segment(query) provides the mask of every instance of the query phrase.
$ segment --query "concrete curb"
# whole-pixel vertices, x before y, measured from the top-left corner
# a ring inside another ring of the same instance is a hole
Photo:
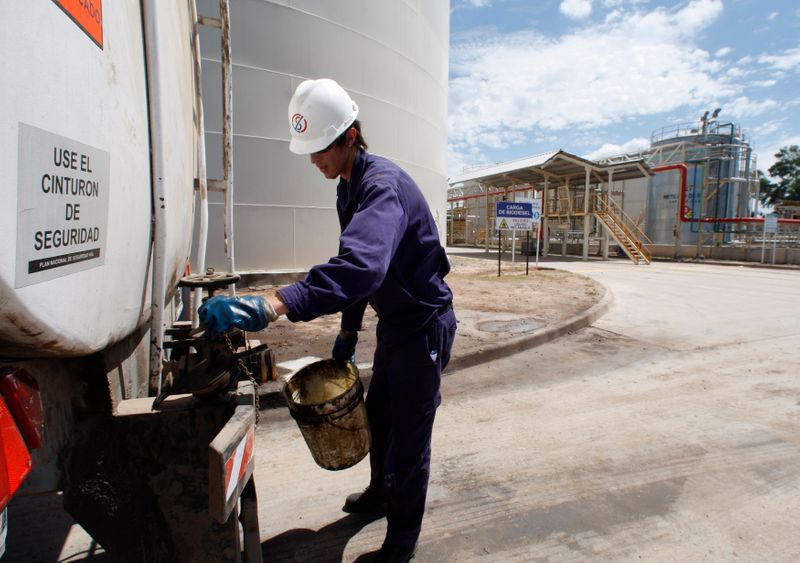
[[[606,313],[614,301],[613,292],[604,286],[605,292],[601,300],[584,311],[557,324],[545,327],[536,331],[532,334],[489,349],[452,358],[442,377],[450,376],[459,371],[498,359],[542,345],[568,333],[576,331],[589,325]],[[273,381],[259,386],[260,409],[284,407],[285,402],[281,392],[283,381]],[[364,386],[368,388],[371,377],[371,370],[367,373],[362,373],[361,379]]]
[[[612,292],[605,286],[605,294],[600,301],[584,311],[557,324],[545,327],[530,335],[496,347],[478,352],[470,353],[452,359],[443,375],[447,376],[455,372],[539,346],[566,334],[577,330],[589,325],[607,312],[614,300]]]

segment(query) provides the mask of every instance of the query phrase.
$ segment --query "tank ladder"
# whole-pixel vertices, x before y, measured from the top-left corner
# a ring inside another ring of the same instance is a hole
[[[198,35],[200,27],[216,28],[220,30],[220,59],[222,90],[222,179],[205,179],[205,169],[200,173],[196,183],[197,189],[223,193],[224,204],[224,246],[227,259],[227,272],[235,273],[233,209],[233,191],[234,187],[233,176],[232,85],[232,57],[229,0],[219,0],[219,19],[200,15],[197,19],[195,32],[196,52],[195,70],[197,95],[199,102],[199,111],[202,112],[201,78]],[[231,285],[231,293],[235,295],[235,287]],[[201,157],[205,164],[205,153]],[[205,254],[205,247],[200,251]],[[204,138],[201,145],[205,147]],[[204,130],[199,134],[204,135]]]

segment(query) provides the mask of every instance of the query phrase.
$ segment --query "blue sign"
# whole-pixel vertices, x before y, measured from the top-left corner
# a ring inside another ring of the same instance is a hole
[[[496,229],[501,230],[531,230],[534,219],[533,203],[529,202],[496,202]]]

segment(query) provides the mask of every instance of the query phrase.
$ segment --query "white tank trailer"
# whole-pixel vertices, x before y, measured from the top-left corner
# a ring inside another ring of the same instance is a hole
[[[197,134],[192,59],[192,21],[188,2],[142,2],[149,13],[144,21],[140,2],[50,1],[0,4],[0,13],[7,26],[0,38],[3,103],[0,107],[0,187],[6,204],[0,207],[0,232],[3,242],[0,258],[0,357],[25,366],[42,386],[43,401],[58,401],[89,372],[74,368],[90,357],[106,366],[116,398],[129,398],[148,394],[147,333],[151,312],[154,264],[154,209],[159,208],[157,227],[162,238],[159,273],[165,278],[156,302],[163,306],[185,268],[191,245]],[[68,409],[49,409],[45,403],[47,433],[67,434]],[[46,440],[44,463],[58,451],[61,440]],[[55,380],[64,386],[50,390],[49,383]],[[170,49],[153,50],[159,44],[171,45]]]

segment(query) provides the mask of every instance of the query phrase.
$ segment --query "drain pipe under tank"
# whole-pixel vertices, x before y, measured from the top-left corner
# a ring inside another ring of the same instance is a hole
[[[164,113],[161,98],[159,43],[158,39],[159,25],[155,0],[142,0],[141,4],[144,27],[144,37],[150,132],[153,214],[152,223],[153,236],[150,341],[150,389],[157,394],[161,392],[162,380],[162,362],[166,292],[166,250],[165,209],[166,201],[164,183],[164,167],[165,159],[163,141],[163,128],[162,117]]]
[[[198,17],[196,0],[190,2],[193,25],[193,58],[195,89],[195,110],[197,118],[197,188],[199,196],[199,230],[195,256],[196,273],[201,274],[205,272],[205,264],[208,234],[208,191],[203,103],[202,96],[202,83],[200,42],[199,38],[200,24]],[[203,288],[198,288],[193,291],[192,304],[192,326],[196,329],[199,325],[197,310],[202,302]]]

